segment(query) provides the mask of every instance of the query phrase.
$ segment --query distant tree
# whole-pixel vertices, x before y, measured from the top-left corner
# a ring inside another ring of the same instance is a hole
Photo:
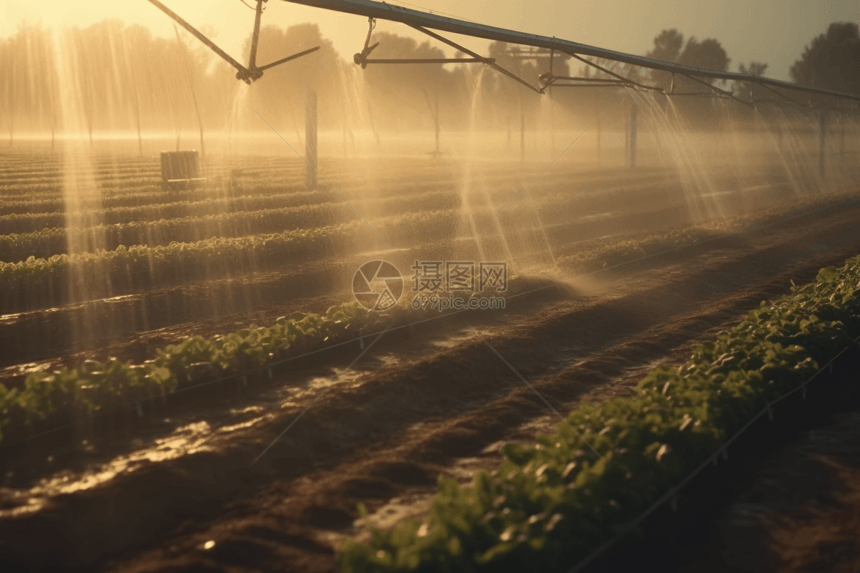
[[[756,100],[764,96],[764,89],[757,85],[746,82],[741,82],[735,81],[733,87],[733,91],[736,97],[745,101]],[[752,61],[747,67],[742,63],[739,64],[739,72],[743,74],[749,74],[757,76],[763,76],[768,67],[768,64]]]
[[[274,26],[264,26],[260,32],[257,59],[258,65],[265,65],[293,54],[320,45],[320,50],[287,63],[266,70],[263,78],[254,84],[252,92],[252,102],[256,110],[271,121],[285,120],[296,129],[304,122],[305,97],[309,91],[318,93],[320,123],[325,126],[327,119],[336,115],[340,117],[339,103],[341,78],[338,63],[339,57],[330,40],[323,38],[316,24],[302,23],[284,29]],[[245,45],[245,62],[250,51],[250,36]]]
[[[729,67],[730,60],[726,52],[717,39],[711,38],[698,42],[695,37],[690,37],[678,61],[679,64],[712,69],[712,70],[727,71]],[[701,78],[710,83],[714,81],[706,78]],[[717,81],[723,82],[726,80],[718,80]]]
[[[432,125],[432,112],[427,106],[427,98],[434,100],[452,86],[451,72],[447,71],[442,64],[370,64],[367,68],[357,72],[366,75],[366,83],[368,87],[368,96],[373,106],[385,108],[386,113],[378,119],[380,123],[386,124],[390,127],[402,127],[407,124],[418,124]],[[379,42],[379,46],[370,54],[369,59],[439,59],[447,57],[442,49],[428,41],[419,43],[414,39],[386,32],[375,32],[370,43]],[[442,102],[442,109],[449,107]]]
[[[659,60],[690,66],[706,68],[722,71],[728,71],[730,59],[717,39],[706,39],[700,42],[694,37],[690,37],[684,44],[684,35],[675,29],[662,31],[654,40],[654,47],[645,56]],[[649,73],[652,83],[668,91],[672,84],[672,73],[653,70]],[[681,92],[702,91],[700,85],[685,78],[675,76],[675,90]],[[712,85],[716,81],[712,79],[699,77],[703,81]]]
[[[860,94],[860,31],[857,23],[847,22],[837,22],[830,25],[826,33],[818,36],[805,48],[803,54],[790,68],[790,74],[793,81],[800,84],[847,93]]]
[[[654,47],[646,55],[647,57],[670,62],[677,62],[681,55],[684,43],[684,36],[676,29],[663,30],[653,41]]]

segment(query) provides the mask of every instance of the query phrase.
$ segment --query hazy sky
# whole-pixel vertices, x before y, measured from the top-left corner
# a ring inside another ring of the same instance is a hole
[[[766,76],[788,80],[788,68],[801,54],[803,47],[835,21],[860,22],[860,0],[599,0],[410,0],[394,3],[445,13],[491,25],[559,38],[634,54],[643,55],[651,46],[653,38],[664,28],[674,28],[700,39],[712,37],[720,41],[731,59],[731,70],[736,71],[739,62],[760,61],[770,64]],[[108,17],[145,25],[158,35],[173,36],[172,21],[146,0],[38,0],[0,0],[0,38],[13,34],[23,21],[51,26],[86,26]],[[168,6],[195,26],[205,30],[225,49],[236,57],[241,53],[241,46],[253,26],[253,12],[237,0],[161,0]],[[333,40],[336,48],[348,58],[362,47],[367,28],[364,18],[304,7],[279,0],[269,0],[262,23],[282,26],[309,21],[318,23],[324,36]],[[401,24],[380,22],[377,29],[423,38],[420,34]],[[487,42],[462,38],[463,45],[481,51]]]

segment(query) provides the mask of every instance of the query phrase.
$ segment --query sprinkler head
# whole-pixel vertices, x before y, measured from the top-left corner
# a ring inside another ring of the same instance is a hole
[[[547,73],[540,74],[538,79],[540,84],[542,88],[546,87],[554,81],[555,77],[551,72],[545,72]]]
[[[364,55],[360,53],[355,53],[353,59],[355,64],[361,66],[363,70],[364,69],[366,68],[366,61]]]
[[[251,80],[250,77],[247,72],[241,70],[236,72],[236,79],[237,79],[244,82],[249,85],[251,84]]]
[[[237,71],[236,75],[236,79],[244,82],[250,86],[254,80],[255,81],[263,76],[263,72],[256,68],[251,70],[241,70]]]

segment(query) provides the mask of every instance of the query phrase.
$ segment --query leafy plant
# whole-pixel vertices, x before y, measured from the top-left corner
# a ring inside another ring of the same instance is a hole
[[[860,336],[860,301],[855,294],[860,285],[860,257],[855,257],[841,269],[823,268],[814,283],[794,288],[791,294],[751,311],[737,326],[694,348],[688,361],[678,367],[656,367],[639,383],[635,397],[612,399],[599,404],[585,404],[570,414],[553,435],[539,434],[534,445],[508,444],[502,448],[503,461],[497,472],[476,474],[470,487],[461,487],[454,479],[441,477],[430,514],[424,519],[402,522],[389,531],[373,530],[370,543],[345,542],[337,556],[343,573],[427,571],[549,571],[573,564],[608,539],[713,454],[767,404],[806,381],[816,370]]]

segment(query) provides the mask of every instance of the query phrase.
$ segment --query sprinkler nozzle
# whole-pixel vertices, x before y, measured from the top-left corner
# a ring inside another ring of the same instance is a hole
[[[551,72],[545,72],[547,73],[540,74],[538,79],[541,87],[546,87],[554,81],[555,77]]]

